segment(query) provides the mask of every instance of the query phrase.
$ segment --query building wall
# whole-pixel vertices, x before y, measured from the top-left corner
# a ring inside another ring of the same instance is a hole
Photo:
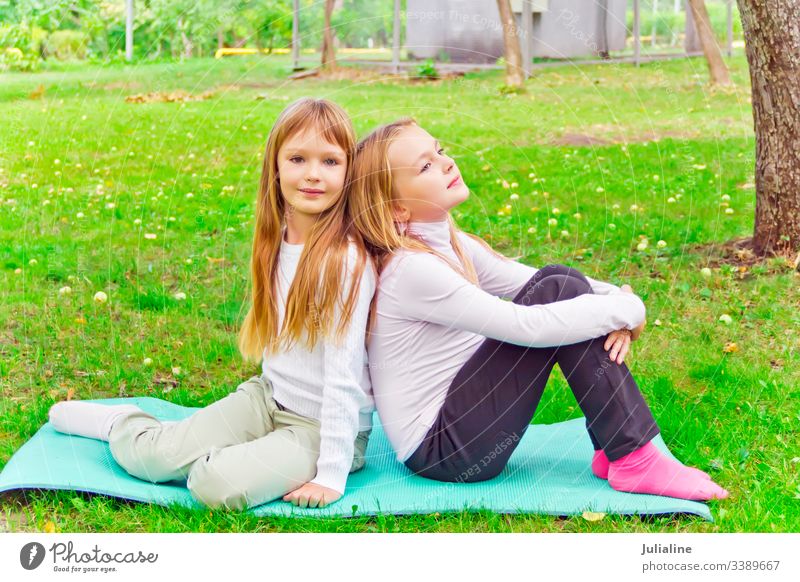
[[[406,21],[406,40],[405,45],[410,55],[416,58],[440,58],[440,53],[446,52],[453,62],[493,63],[503,52],[502,30],[499,26],[498,12],[494,0],[407,0]]]
[[[407,15],[406,47],[413,58],[441,58],[440,53],[447,53],[452,62],[494,63],[503,53],[502,27],[495,0],[407,0]],[[549,9],[544,12],[533,12],[533,55],[540,57],[565,58],[596,55],[603,47],[601,11],[597,3],[584,0],[549,0]],[[607,33],[608,50],[622,50],[625,45],[625,13],[627,0],[605,0],[609,5],[605,25]],[[512,8],[521,8],[521,0],[512,1]],[[517,22],[521,27],[521,13],[516,13]],[[537,0],[534,5],[542,4],[542,0]]]
[[[607,12],[601,8],[601,2],[586,2],[586,0],[550,0],[549,11],[534,15],[534,56],[556,58],[595,56],[602,50],[619,51],[625,49],[626,29],[626,10],[627,0],[606,0]],[[605,28],[606,34],[602,35]]]

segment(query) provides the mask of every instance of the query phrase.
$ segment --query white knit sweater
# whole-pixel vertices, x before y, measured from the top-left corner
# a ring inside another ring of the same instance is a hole
[[[370,303],[375,290],[376,282],[372,266],[367,262],[361,281],[357,301],[349,327],[340,344],[327,339],[320,340],[311,351],[299,341],[289,351],[263,356],[261,373],[273,384],[275,401],[294,412],[318,420],[321,426],[320,451],[315,479],[310,481],[343,493],[354,455],[354,442],[358,432],[371,428],[374,408],[365,347],[365,334]],[[304,245],[287,243],[282,237],[278,270],[279,330],[284,318],[286,300]],[[357,248],[351,243],[348,253],[348,268],[343,289],[348,290],[357,259]],[[338,325],[339,309],[337,304],[336,318],[331,327],[335,331]]]
[[[462,232],[458,239],[475,266],[480,286],[473,285],[439,258],[429,253],[398,251],[389,261],[381,274],[378,286],[376,323],[368,345],[370,372],[375,401],[382,424],[399,460],[406,460],[419,445],[436,418],[455,375],[487,337],[523,346],[538,347],[564,345],[589,340],[622,328],[633,329],[645,319],[645,306],[635,294],[622,292],[617,286],[589,279],[593,293],[544,305],[518,305],[506,300],[514,297],[538,269],[496,256]],[[451,245],[448,221],[427,223],[410,223],[409,229],[418,234],[433,248],[459,262]]]

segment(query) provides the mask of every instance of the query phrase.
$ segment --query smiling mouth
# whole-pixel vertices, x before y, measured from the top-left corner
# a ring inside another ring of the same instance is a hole
[[[460,176],[456,176],[456,178],[449,184],[447,188],[449,189],[450,188],[459,182],[460,178]]]

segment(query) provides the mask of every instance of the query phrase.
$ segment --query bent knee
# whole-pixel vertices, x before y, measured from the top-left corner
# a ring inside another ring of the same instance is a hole
[[[248,507],[247,497],[244,491],[237,487],[231,478],[216,471],[208,460],[208,456],[204,456],[195,463],[187,479],[187,488],[194,499],[200,503],[211,509],[220,509],[243,510]]]
[[[146,433],[142,433],[138,438],[133,439],[125,437],[109,440],[109,448],[113,459],[129,474],[140,479],[154,483],[158,483],[172,480],[176,478],[176,473],[179,469],[177,458],[168,448],[159,447],[152,441],[152,437]]]
[[[585,275],[578,269],[561,264],[549,264],[539,270],[543,271],[542,275],[545,277],[556,274],[562,275],[566,275],[571,277],[575,277],[579,279],[586,280]]]
[[[553,301],[559,301],[576,297],[583,294],[588,294],[593,293],[590,284],[586,280],[576,277],[563,274],[554,274],[541,279],[537,285],[544,289],[548,289]]]
[[[555,274],[569,274],[571,268],[565,265],[561,264],[548,264],[543,267],[540,270],[543,276],[547,276]]]

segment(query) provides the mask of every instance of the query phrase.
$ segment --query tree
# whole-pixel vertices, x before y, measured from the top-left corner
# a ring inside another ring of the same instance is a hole
[[[183,47],[183,58],[191,58],[192,56],[193,44],[191,40],[190,36],[187,35],[187,27],[184,22],[183,18],[180,15],[177,20],[177,25],[181,36],[181,40]]]
[[[270,53],[276,45],[287,44],[291,43],[292,31],[293,9],[291,0],[281,0],[265,3],[250,3],[250,7],[254,10],[253,17],[259,38],[266,43]]]
[[[332,18],[333,25],[336,31],[336,38],[341,42],[343,46],[365,48],[370,46],[370,39],[374,46],[391,46],[394,14],[393,2],[389,0],[343,0]],[[401,12],[401,22],[405,13]]]
[[[731,83],[727,67],[723,59],[721,51],[714,36],[706,6],[704,0],[689,0],[689,4],[697,33],[699,39],[708,64],[711,84],[727,85]]]
[[[335,54],[335,50],[333,42],[334,35],[331,26],[331,18],[334,8],[335,0],[325,0],[325,9],[322,51],[322,69],[329,69],[335,68],[336,64]]]
[[[504,53],[506,64],[506,85],[510,87],[522,87],[524,79],[522,64],[521,50],[516,25],[510,4],[510,0],[497,0],[498,8],[503,29],[504,49]]]
[[[800,165],[797,154],[800,149],[800,50],[800,0],[786,0],[776,3],[765,0],[738,0],[751,79],[754,126],[756,137],[756,163],[755,168],[756,208],[753,247],[758,255],[787,252],[797,253],[800,248]]]

